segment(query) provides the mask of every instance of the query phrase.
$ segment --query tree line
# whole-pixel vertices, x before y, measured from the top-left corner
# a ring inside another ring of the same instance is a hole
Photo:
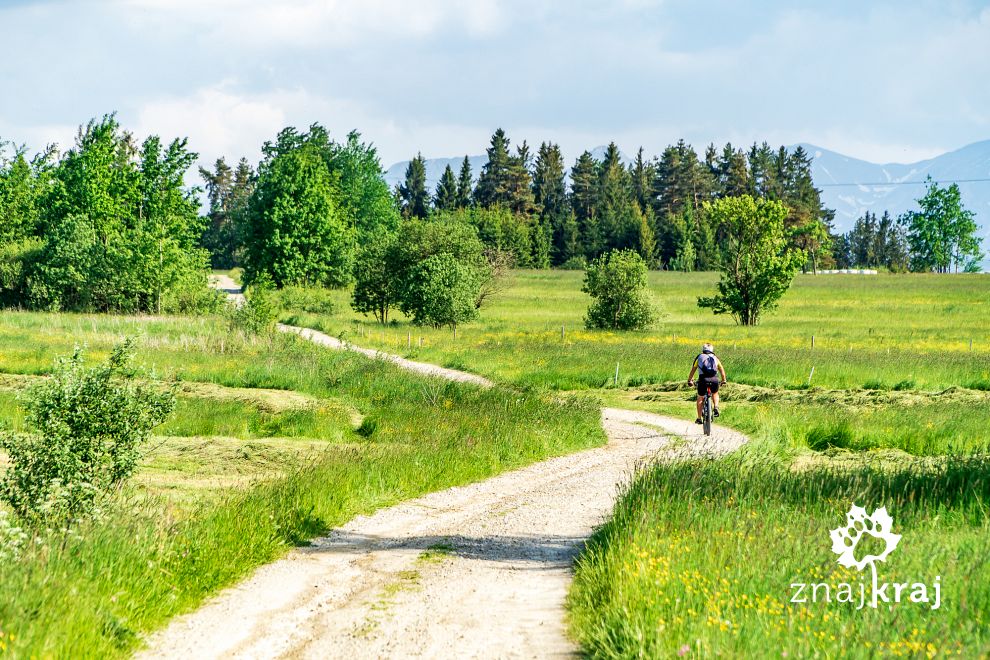
[[[504,130],[495,131],[487,151],[487,161],[476,180],[466,155],[457,174],[447,165],[434,191],[427,191],[425,161],[419,154],[408,165],[403,182],[394,193],[405,218],[459,217],[477,226],[486,244],[510,250],[517,265],[528,267],[577,267],[609,251],[628,249],[638,252],[650,267],[689,271],[712,269],[724,234],[705,212],[704,203],[727,197],[746,195],[780,201],[787,207],[786,229],[794,246],[805,251],[813,268],[821,259],[830,260],[832,210],[825,208],[811,178],[811,159],[803,149],[771,148],[767,143],[755,144],[745,151],[727,144],[720,150],[710,144],[702,157],[683,140],[666,148],[659,157],[647,160],[641,147],[634,161],[626,166],[615,143],[608,144],[601,161],[585,150],[567,170],[559,145],[542,142],[534,157],[525,141],[513,150]]]
[[[354,131],[337,141],[318,123],[303,131],[288,127],[263,146],[261,161],[254,167],[243,158],[232,168],[222,157],[209,169],[199,169],[206,189],[190,186],[187,177],[198,157],[183,138],[166,142],[154,135],[139,143],[111,114],[82,126],[72,146],[62,152],[52,146],[29,158],[25,148],[0,142],[0,304],[41,309],[162,312],[212,309],[221,303],[206,285],[209,268],[243,267],[247,284],[263,276],[279,287],[290,285],[337,287],[354,283],[375,258],[400,260],[405,278],[426,277],[408,264],[411,253],[422,262],[434,257],[430,272],[450,283],[456,275],[472,283],[457,300],[433,300],[433,309],[461,309],[455,316],[464,320],[489,295],[494,277],[509,267],[580,267],[616,250],[634,250],[648,267],[682,270],[716,269],[733,249],[730,217],[711,211],[715,202],[746,197],[779,203],[783,213],[781,234],[772,241],[800,259],[800,267],[859,265],[941,272],[976,269],[981,256],[973,214],[962,207],[957,185],[941,188],[931,180],[918,210],[897,218],[867,214],[845,235],[832,234],[833,211],[824,207],[811,178],[811,159],[804,150],[754,144],[748,150],[710,145],[701,156],[683,139],[649,160],[641,148],[627,165],[614,142],[598,160],[587,150],[567,169],[559,145],[544,141],[533,155],[526,142],[513,147],[503,129],[492,134],[486,163],[476,177],[466,156],[458,172],[448,167],[433,192],[426,189],[425,162],[419,155],[410,162],[403,183],[390,191],[375,148]],[[416,223],[469,227],[474,239],[457,267],[449,261],[457,256]],[[392,287],[403,305],[437,287],[409,279]],[[389,241],[421,243],[404,256],[384,247]],[[199,195],[205,192],[210,209],[201,217]]]

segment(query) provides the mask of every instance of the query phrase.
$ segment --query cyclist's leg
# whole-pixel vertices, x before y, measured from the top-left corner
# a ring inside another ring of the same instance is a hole
[[[696,401],[697,417],[699,420],[702,416],[702,409],[703,401],[704,397],[702,395],[698,395]]]

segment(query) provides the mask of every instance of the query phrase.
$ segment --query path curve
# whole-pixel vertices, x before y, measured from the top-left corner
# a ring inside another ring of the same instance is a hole
[[[353,520],[283,559],[259,568],[253,575],[151,637],[143,658],[213,658],[547,657],[575,655],[578,650],[566,635],[564,603],[572,574],[572,562],[584,541],[611,511],[619,486],[645,460],[724,455],[746,442],[744,435],[717,425],[707,439],[691,422],[645,412],[606,408],[601,413],[609,444],[531,465],[471,485],[439,491]],[[355,347],[313,330],[280,325],[279,329],[332,348],[348,348],[420,373],[486,386],[493,384],[483,377]]]

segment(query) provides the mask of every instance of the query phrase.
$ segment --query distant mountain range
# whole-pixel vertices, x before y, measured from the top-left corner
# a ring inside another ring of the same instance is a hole
[[[810,144],[800,145],[813,157],[812,172],[815,183],[821,190],[825,205],[836,210],[835,227],[838,232],[848,231],[858,217],[868,210],[880,214],[886,209],[896,216],[917,206],[915,200],[924,194],[924,181],[930,174],[936,181],[959,182],[964,206],[976,213],[984,240],[982,246],[984,252],[990,252],[990,180],[990,139],[926,160],[908,164],[877,164],[854,158]],[[446,165],[450,164],[456,175],[464,157],[445,159],[426,159],[427,183],[431,190],[435,188]],[[408,161],[393,164],[385,173],[385,179],[392,187],[403,181]],[[473,173],[476,178],[486,161],[485,155],[469,157]],[[591,151],[600,160],[606,147],[602,146]],[[989,258],[984,264],[985,270],[990,264]]]

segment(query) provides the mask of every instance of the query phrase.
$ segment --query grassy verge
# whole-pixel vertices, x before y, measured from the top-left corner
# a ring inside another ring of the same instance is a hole
[[[985,656],[990,650],[990,565],[985,560],[990,547],[990,464],[984,459],[950,459],[926,466],[855,463],[839,467],[828,460],[805,461],[801,469],[751,453],[720,461],[654,465],[638,476],[622,495],[611,521],[597,532],[579,560],[570,603],[572,630],[590,656],[620,658],[684,655],[743,657]],[[843,526],[852,502],[872,511],[884,504],[893,518],[893,532],[903,536],[897,548],[878,568],[880,582],[926,583],[930,603],[903,602],[870,608],[869,573],[841,567],[831,549],[829,530]],[[823,602],[825,586],[818,587],[817,602],[794,603],[791,598],[811,600],[808,589],[798,595],[797,583],[829,585],[832,602]],[[840,583],[851,583],[854,603],[837,602]],[[940,609],[933,610],[935,576],[941,577]],[[858,610],[860,583],[867,584],[867,606]]]
[[[587,399],[548,397],[501,388],[487,390],[420,377],[353,354],[323,350],[288,335],[256,340],[233,337],[217,319],[135,319],[73,315],[9,314],[0,325],[0,368],[8,373],[44,374],[53,356],[69,351],[74,343],[88,343],[90,359],[98,359],[123,335],[141,335],[137,358],[160,374],[217,387],[278,390],[333,403],[322,413],[311,407],[302,419],[293,419],[293,408],[265,412],[257,402],[202,400],[185,392],[183,410],[169,424],[171,447],[144,468],[186,474],[209,460],[225,466],[256,437],[285,432],[290,437],[263,439],[285,445],[319,439],[300,463],[280,462],[276,474],[218,490],[213,497],[193,503],[186,497],[178,515],[169,489],[142,493],[141,480],[121,494],[119,508],[74,536],[30,548],[21,559],[0,570],[0,625],[8,650],[21,657],[119,656],[134,648],[143,632],[151,630],[293,546],[354,516],[429,491],[477,480],[526,463],[603,442],[597,405]],[[184,443],[197,451],[182,452]]]

